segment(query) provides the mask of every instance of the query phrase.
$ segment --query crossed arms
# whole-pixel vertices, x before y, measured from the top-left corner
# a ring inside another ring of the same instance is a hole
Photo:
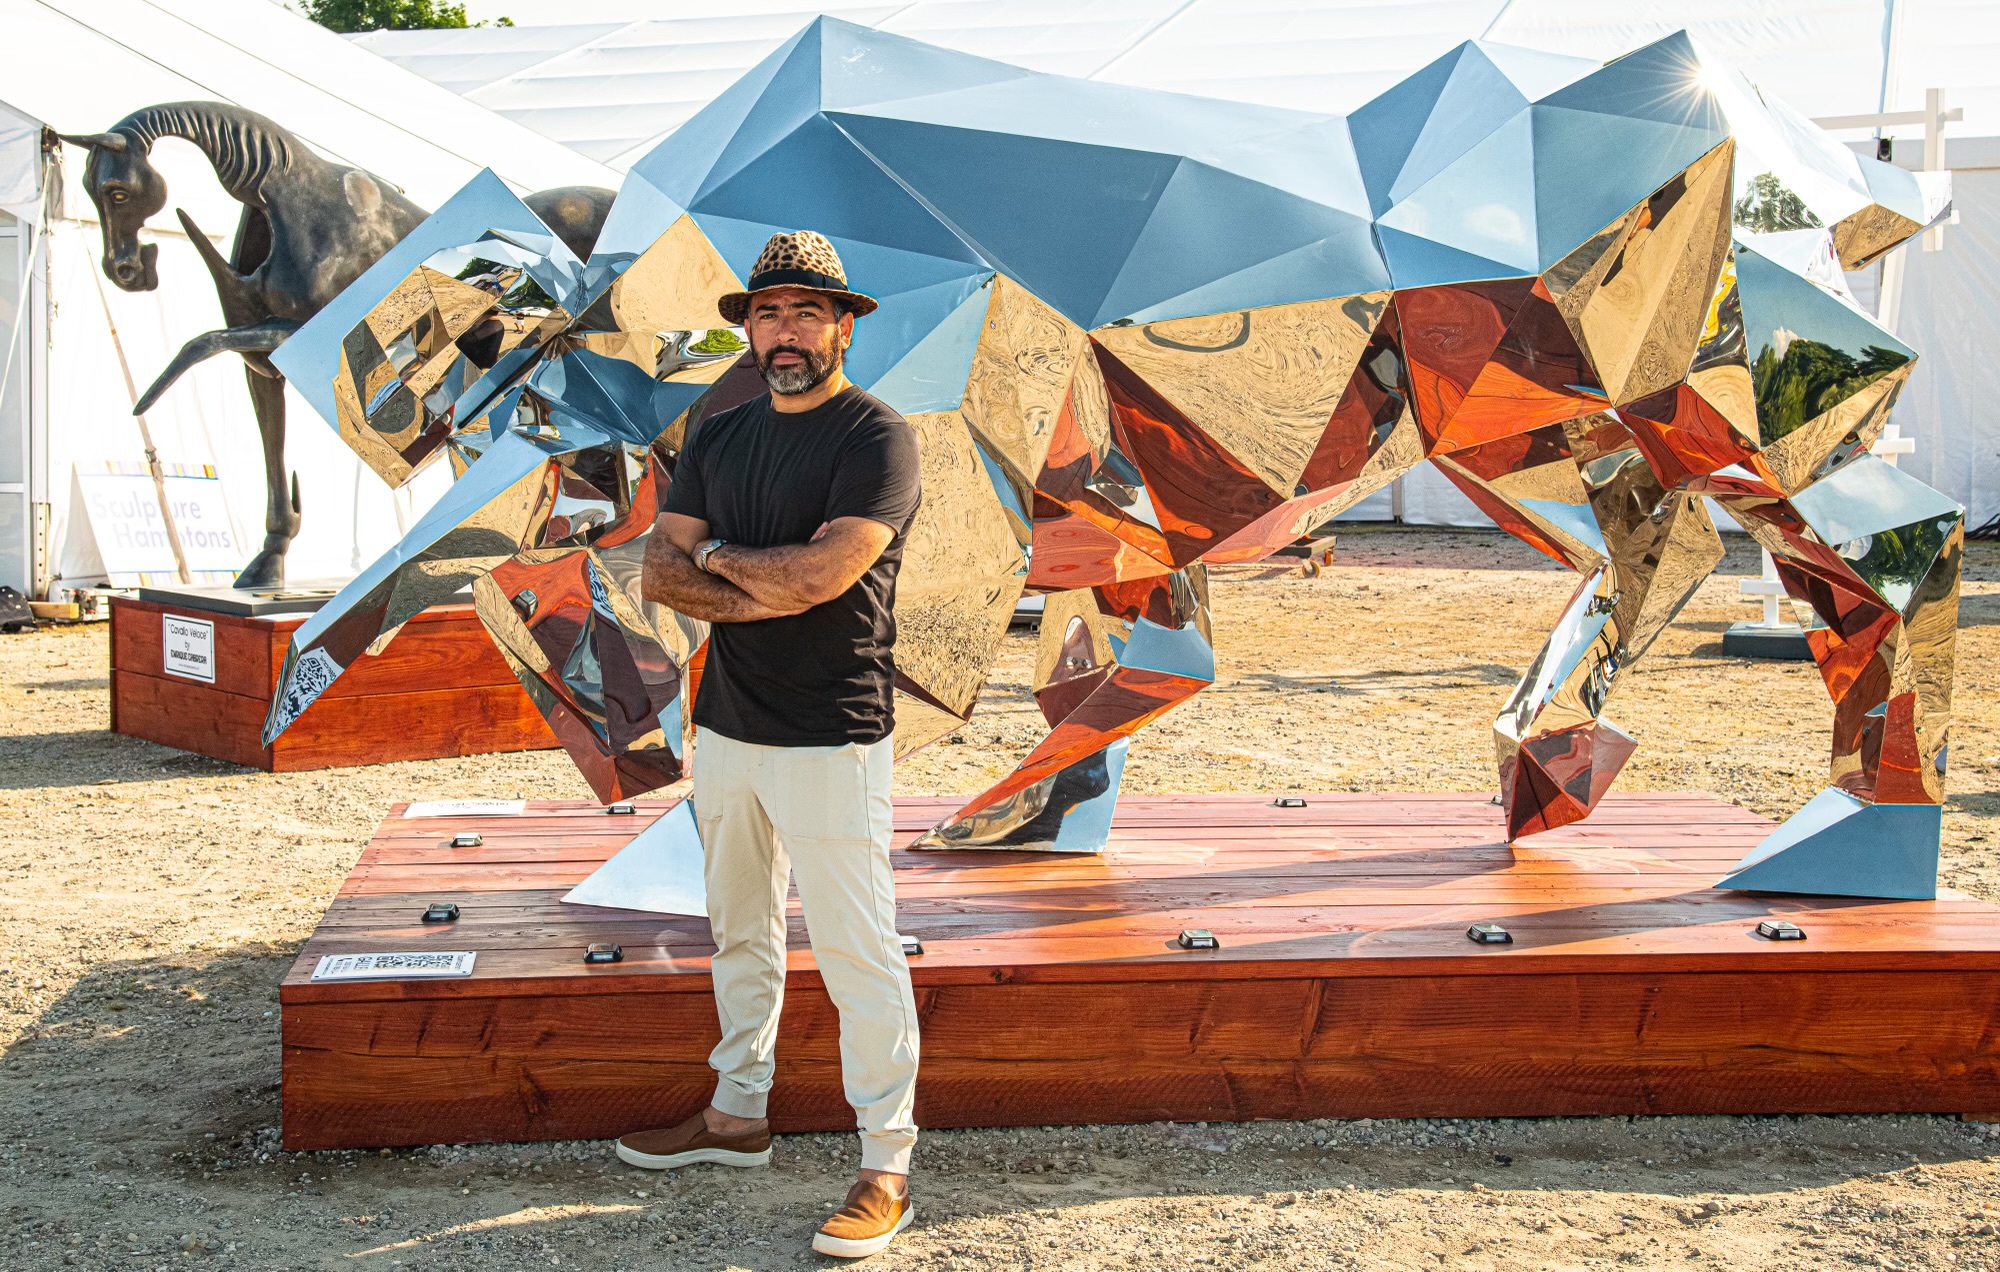
[[[873,565],[895,536],[891,527],[865,517],[839,517],[825,526],[807,543],[758,549],[728,543],[709,554],[707,573],[694,566],[691,552],[710,535],[707,521],[674,513],[661,513],[647,545],[642,578],[642,595],[691,617],[712,622],[745,622],[797,614],[844,594]]]

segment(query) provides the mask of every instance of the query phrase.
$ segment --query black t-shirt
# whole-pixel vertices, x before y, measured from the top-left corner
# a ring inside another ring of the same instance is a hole
[[[709,652],[692,712],[695,723],[742,742],[780,746],[826,746],[879,741],[893,730],[894,593],[907,531],[920,503],[920,454],[914,430],[897,412],[858,388],[847,388],[810,412],[777,413],[767,394],[701,422],[679,458],[662,510],[707,521],[710,535],[750,548],[806,543],[824,525],[840,517],[863,516],[895,529],[895,537],[873,566],[844,594],[799,614],[751,622],[712,624]]]

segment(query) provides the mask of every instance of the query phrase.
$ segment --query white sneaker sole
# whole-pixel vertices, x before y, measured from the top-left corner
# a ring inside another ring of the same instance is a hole
[[[675,1154],[659,1155],[643,1153],[619,1143],[616,1147],[616,1154],[621,1161],[639,1168],[654,1170],[666,1170],[694,1164],[716,1164],[737,1167],[758,1167],[768,1165],[773,1154],[770,1148],[754,1153],[741,1152],[717,1148],[697,1149]]]
[[[886,1248],[896,1236],[912,1223],[914,1214],[913,1206],[906,1206],[895,1227],[891,1232],[876,1237],[860,1240],[839,1239],[822,1232],[815,1234],[812,1243],[813,1251],[835,1257],[855,1259],[871,1256]]]

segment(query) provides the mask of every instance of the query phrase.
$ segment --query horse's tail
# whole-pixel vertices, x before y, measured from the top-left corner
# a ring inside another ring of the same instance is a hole
[[[264,370],[256,366],[262,359],[247,356],[270,353],[303,324],[295,320],[275,317],[259,323],[207,332],[188,341],[132,409],[135,415],[144,414],[182,374],[195,365],[219,353],[233,351],[244,354],[254,369]]]

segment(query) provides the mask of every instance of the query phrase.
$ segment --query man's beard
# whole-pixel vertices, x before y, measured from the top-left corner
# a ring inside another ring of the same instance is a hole
[[[787,344],[773,347],[757,356],[758,369],[772,391],[778,395],[793,396],[809,392],[827,380],[842,363],[839,350],[813,350],[800,345]],[[794,353],[802,359],[800,364],[774,368],[770,362],[778,353]]]

